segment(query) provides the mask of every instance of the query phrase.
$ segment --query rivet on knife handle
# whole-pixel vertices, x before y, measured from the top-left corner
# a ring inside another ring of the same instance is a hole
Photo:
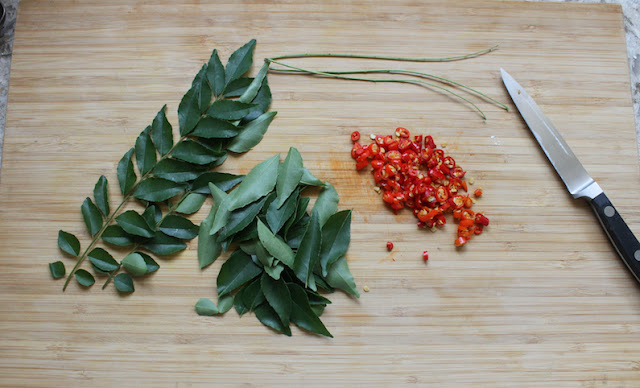
[[[639,282],[640,282],[640,244],[628,226],[604,193],[602,193],[594,198],[590,203],[606,233],[622,259]]]

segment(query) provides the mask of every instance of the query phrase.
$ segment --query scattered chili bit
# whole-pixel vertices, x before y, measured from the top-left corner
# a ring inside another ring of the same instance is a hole
[[[388,251],[392,251],[394,247],[394,244],[391,242],[387,242],[386,245]]]
[[[355,140],[351,152],[352,158],[356,160],[356,170],[362,170],[370,164],[377,191],[383,193],[382,198],[395,213],[406,207],[412,210],[418,220],[417,227],[430,229],[434,231],[446,224],[445,213],[452,213],[455,220],[459,222],[455,246],[463,246],[474,235],[480,234],[489,223],[489,219],[480,213],[476,214],[471,208],[476,201],[467,192],[467,182],[464,177],[466,172],[451,155],[446,155],[442,148],[438,148],[432,136],[417,135],[411,140],[410,130],[400,127],[395,130],[395,136],[370,135],[372,142],[365,146]],[[473,193],[477,197],[482,196],[482,191],[479,187]],[[389,250],[393,249],[393,245],[390,241],[387,245]],[[428,261],[428,254],[425,250],[423,256]],[[469,177],[469,184],[473,184],[474,179]]]
[[[424,262],[425,260],[425,262],[429,260],[429,256],[428,251],[424,251],[422,255],[423,259]]]
[[[360,133],[357,131],[355,131],[351,133],[351,140],[354,142],[358,141],[360,138]]]

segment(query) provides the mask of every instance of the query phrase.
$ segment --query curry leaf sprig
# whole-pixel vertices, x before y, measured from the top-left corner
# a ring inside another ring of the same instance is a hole
[[[235,243],[237,247],[221,267],[217,279],[218,304],[203,297],[194,305],[199,315],[212,315],[224,313],[234,306],[239,316],[252,311],[264,325],[291,336],[290,323],[312,332],[331,337],[330,333],[319,318],[330,301],[319,294],[319,288],[328,292],[340,289],[355,297],[359,295],[345,256],[350,242],[351,210],[338,211],[338,194],[333,186],[314,177],[303,165],[302,157],[296,148],[291,147],[284,161],[280,162],[279,154],[255,166],[235,189],[228,194],[213,184],[209,185],[214,201],[209,214],[199,227],[198,253],[199,265],[203,268],[214,262],[222,252]],[[305,188],[317,185],[321,190],[309,214],[307,210],[311,197],[302,196]]]
[[[376,69],[354,70],[314,70],[291,65],[283,62],[284,59],[321,57],[340,58],[369,59],[408,62],[448,62],[462,60],[480,56],[496,50],[499,46],[494,46],[489,48],[465,55],[437,58],[416,58],[350,54],[330,53],[309,53],[284,55],[266,58],[265,62],[281,66],[269,69],[274,72],[303,75],[309,75],[347,80],[371,82],[384,82],[413,84],[442,91],[462,100],[470,105],[486,120],[486,115],[473,101],[461,94],[440,84],[448,85],[491,102],[508,111],[508,106],[490,97],[484,93],[455,81],[433,74],[403,69]],[[409,76],[404,78],[379,78],[357,77],[353,74],[395,74]],[[441,84],[425,81],[424,79],[435,81]]]
[[[50,263],[53,278],[67,277],[62,290],[66,287],[74,276],[80,285],[88,287],[95,283],[95,278],[89,271],[79,268],[88,257],[95,274],[108,276],[105,286],[112,280],[120,292],[134,292],[133,276],[143,276],[158,270],[158,264],[147,252],[158,256],[174,254],[186,248],[185,241],[195,238],[199,228],[184,216],[198,212],[210,191],[209,182],[224,190],[228,190],[242,180],[242,176],[209,171],[225,161],[228,152],[244,153],[259,143],[277,112],[266,112],[271,102],[271,94],[267,79],[268,64],[264,64],[255,77],[244,76],[252,66],[256,40],[251,40],[233,53],[224,67],[221,62],[216,49],[198,73],[178,106],[179,139],[174,142],[173,128],[165,115],[166,105],[160,109],[149,126],[142,131],[135,141],[135,146],[126,152],[117,165],[117,177],[122,197],[120,204],[113,211],[110,206],[107,177],[101,176],[97,181],[92,198],[87,196],[80,209],[88,231],[92,238],[82,254],[80,240],[71,233],[59,230],[58,247],[77,259],[72,270],[66,275],[63,262]],[[110,247],[132,247],[119,263],[108,250],[95,246],[101,238]],[[147,207],[141,213],[134,210],[123,211],[125,204],[136,200]]]

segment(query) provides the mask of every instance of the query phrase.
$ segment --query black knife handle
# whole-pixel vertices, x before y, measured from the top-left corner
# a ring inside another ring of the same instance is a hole
[[[640,244],[621,216],[604,193],[601,193],[590,202],[592,207],[596,214],[609,239],[638,282],[640,282]]]

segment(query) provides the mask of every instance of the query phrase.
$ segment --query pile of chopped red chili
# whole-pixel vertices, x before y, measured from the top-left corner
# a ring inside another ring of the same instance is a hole
[[[445,213],[452,213],[454,218],[459,221],[455,246],[462,246],[474,235],[483,233],[483,228],[489,225],[489,219],[481,213],[475,213],[471,208],[475,201],[467,193],[467,183],[464,177],[466,173],[451,156],[445,154],[444,150],[437,148],[432,136],[416,135],[412,141],[409,130],[397,127],[395,135],[375,136],[370,144],[365,145],[359,144],[360,133],[356,131],[351,134],[351,139],[354,143],[351,154],[356,161],[356,170],[362,170],[370,164],[376,185],[376,191],[381,191],[383,200],[396,212],[406,207],[410,208],[418,219],[417,227],[430,228],[440,227],[446,224]],[[475,196],[481,196],[483,191],[476,189]]]

